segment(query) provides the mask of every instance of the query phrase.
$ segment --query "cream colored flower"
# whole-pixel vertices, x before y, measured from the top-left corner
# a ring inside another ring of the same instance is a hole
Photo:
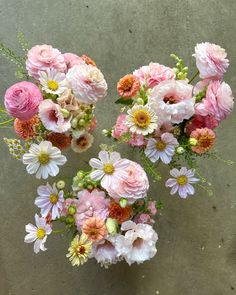
[[[87,132],[84,132],[73,138],[72,139],[71,143],[71,147],[74,152],[81,153],[85,151],[91,147],[93,143],[94,139],[93,135]]]

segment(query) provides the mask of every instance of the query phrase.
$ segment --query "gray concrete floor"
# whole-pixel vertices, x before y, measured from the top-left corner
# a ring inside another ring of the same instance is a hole
[[[36,189],[40,182],[27,175],[23,165],[15,161],[9,156],[6,146],[1,141],[0,174],[0,241],[0,270],[0,295],[60,295],[64,294],[99,295],[111,294],[138,295],[225,295],[236,294],[236,195],[235,166],[227,166],[220,162],[207,161],[201,163],[202,172],[214,185],[215,196],[210,197],[202,190],[198,190],[195,196],[184,201],[170,196],[168,190],[164,188],[163,182],[152,184],[150,194],[162,200],[166,205],[156,226],[159,235],[158,252],[154,259],[142,265],[129,267],[121,262],[107,270],[101,269],[92,261],[80,268],[72,268],[65,255],[68,246],[66,237],[58,236],[48,239],[48,251],[37,255],[33,253],[31,245],[23,244],[24,224],[33,221],[34,208],[33,203],[36,193]],[[101,140],[100,131],[114,122],[114,118],[118,113],[118,107],[113,104],[116,97],[116,82],[121,76],[150,61],[171,64],[169,53],[174,52],[182,56],[190,67],[194,62],[191,56],[195,44],[204,40],[220,44],[227,50],[231,65],[225,78],[236,94],[236,26],[235,22],[236,0],[145,0],[141,1],[135,0],[49,0],[0,0],[0,40],[17,50],[16,30],[23,31],[32,45],[43,43],[51,44],[63,51],[86,53],[94,58],[104,73],[110,88],[108,96],[97,108],[98,126],[95,143],[92,149],[81,157],[70,153],[68,165],[61,172],[61,176],[72,176],[78,168],[84,167],[83,161],[97,154]],[[235,140],[236,117],[235,112],[219,127],[217,147],[224,158],[236,161]],[[14,82],[14,67],[1,57],[0,62],[0,92],[2,98],[6,88]],[[123,156],[138,158],[126,147],[121,148]],[[0,130],[0,136],[13,136],[13,132],[9,129]],[[167,176],[167,170],[163,169],[163,173]]]

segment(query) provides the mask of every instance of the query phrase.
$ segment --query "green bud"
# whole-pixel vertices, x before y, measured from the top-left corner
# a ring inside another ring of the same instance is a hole
[[[186,150],[182,147],[178,147],[176,150],[177,154],[183,154],[185,151]]]
[[[175,67],[176,68],[172,68],[172,69],[176,75],[178,74],[179,70]]]
[[[77,118],[73,118],[71,122],[71,126],[74,128],[76,128],[78,124],[78,119]]]
[[[138,105],[144,105],[144,102],[142,98],[138,98],[136,102],[137,102]]]
[[[189,138],[189,144],[192,146],[196,146],[198,143],[197,139],[193,138]]]
[[[68,211],[69,215],[74,215],[76,212],[76,208],[73,206],[69,206]]]
[[[102,132],[103,135],[106,136],[107,136],[109,131],[107,129],[103,129]]]
[[[64,189],[65,187],[65,182],[63,180],[59,180],[56,184],[57,188],[60,189]]]
[[[107,218],[106,223],[106,227],[109,234],[113,235],[117,233],[118,227],[118,223],[115,219],[109,218]]]
[[[89,184],[88,186],[87,184],[87,189],[90,190],[94,189],[93,188],[93,185]]]
[[[70,112],[67,110],[62,108],[61,110],[61,114],[62,113],[64,118],[68,118],[70,116]]]
[[[123,208],[125,208],[128,202],[126,198],[121,198],[119,201],[120,206]]]
[[[85,185],[81,182],[79,182],[78,185],[79,188],[83,188],[84,186]]]
[[[77,176],[80,178],[84,178],[84,172],[82,171],[78,171]]]
[[[78,123],[80,126],[84,126],[86,122],[85,121],[84,119],[80,119]]]
[[[188,71],[188,67],[184,67],[182,70],[182,72],[186,73]]]
[[[72,224],[76,221],[75,220],[73,216],[67,216],[65,221],[67,225],[68,224]]]

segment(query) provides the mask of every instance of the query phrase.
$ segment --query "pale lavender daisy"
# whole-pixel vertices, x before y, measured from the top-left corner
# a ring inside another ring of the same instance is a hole
[[[188,195],[192,195],[196,192],[192,184],[196,183],[200,180],[199,179],[194,177],[194,171],[191,169],[188,170],[186,167],[183,167],[179,170],[175,168],[170,171],[171,176],[175,177],[174,178],[170,178],[165,182],[166,187],[171,187],[171,192],[169,193],[173,196],[177,191],[180,197],[185,199]]]
[[[25,229],[28,234],[25,236],[24,241],[26,243],[30,243],[34,242],[34,252],[37,253],[41,250],[42,251],[46,251],[47,249],[44,244],[45,244],[47,237],[52,231],[52,229],[50,225],[46,223],[46,219],[42,217],[39,217],[36,213],[35,216],[35,220],[36,226],[30,223],[25,226]]]
[[[168,164],[171,162],[172,158],[175,153],[175,149],[178,145],[178,141],[177,140],[173,135],[173,134],[166,132],[161,135],[159,139],[150,138],[147,143],[147,145],[145,151],[145,155],[149,158],[151,162],[155,163],[156,161],[160,159],[163,163]]]
[[[58,192],[55,182],[52,187],[51,185],[47,183],[46,185],[39,186],[37,190],[38,196],[35,200],[35,205],[41,209],[41,213],[42,217],[46,217],[50,211],[52,214],[52,220],[56,220],[55,219],[60,217],[60,214],[62,210],[62,205],[64,201],[64,192],[61,190]]]
[[[91,167],[95,169],[95,170],[90,173],[90,177],[94,180],[96,181],[101,180],[101,186],[106,189],[108,189],[113,182],[119,180],[124,179],[128,177],[128,173],[124,170],[130,165],[130,161],[126,159],[121,159],[120,154],[117,152],[112,152],[110,153],[106,151],[100,151],[99,154],[99,159],[94,158],[90,159],[89,163]]]

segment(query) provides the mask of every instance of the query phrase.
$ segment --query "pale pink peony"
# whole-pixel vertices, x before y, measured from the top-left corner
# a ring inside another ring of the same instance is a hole
[[[204,43],[200,43],[195,46],[195,54],[192,55],[195,56],[196,60],[196,65],[198,69],[200,74],[200,78],[215,79],[221,79],[222,77],[229,65],[229,62],[227,58],[226,60],[227,54],[224,49],[217,45],[206,42]]]
[[[33,47],[28,51],[26,63],[26,68],[28,72],[28,74],[37,80],[38,80],[40,71],[45,71],[49,68],[51,68],[55,69],[60,72],[65,72],[66,70],[66,65],[64,57],[58,49],[54,48],[50,45],[47,45],[43,44],[45,45],[37,45]]]
[[[169,121],[174,124],[177,124],[181,122],[185,119],[189,119],[194,113],[194,103],[195,101],[192,94],[192,86],[186,83],[185,81],[168,80],[162,82],[153,88],[149,98],[148,104],[156,113],[159,118],[159,122],[164,122]]]
[[[149,188],[149,182],[146,173],[142,167],[138,164],[132,161],[131,160],[129,166],[124,169],[128,173],[128,177],[122,180],[118,180],[113,182],[107,190],[110,196],[116,200],[118,200],[121,198],[125,198],[127,199],[129,204],[133,204],[136,200],[147,197],[146,196]]]
[[[23,121],[31,119],[38,111],[38,107],[43,99],[42,95],[40,91],[36,85],[30,82],[23,81],[15,84],[8,88],[5,94],[4,101],[5,107],[9,115],[19,119]]]
[[[81,65],[76,65],[67,72],[67,77],[71,84],[72,89],[74,94],[79,101],[89,104],[95,104],[99,100],[105,97],[107,92],[107,84],[101,71],[96,67],[91,65],[83,64],[79,64]]]
[[[85,64],[85,62],[82,58],[77,55],[73,53],[65,53],[63,54],[67,67],[67,71],[71,68],[76,65],[83,64]]]
[[[79,200],[77,210],[75,217],[77,226],[78,228],[82,227],[83,224],[86,219],[93,217],[98,217],[103,220],[105,220],[109,213],[108,208],[108,206],[109,200],[104,198],[106,197],[105,192],[94,189],[91,193],[87,190],[80,191],[78,194],[78,198]]]
[[[59,105],[55,103],[50,99],[45,99],[47,100],[42,101],[40,105],[39,106],[39,117],[43,124],[46,129],[55,132],[59,133],[63,133],[69,130],[71,126],[70,120],[69,119],[65,119],[61,111],[61,109]]]
[[[196,104],[195,107],[195,111],[197,115],[205,116],[209,115],[213,117],[219,122],[226,118],[231,112],[233,108],[234,100],[230,86],[227,83],[218,81],[211,81],[207,89],[205,98],[203,98],[201,102]]]
[[[190,135],[191,132],[198,128],[202,128],[206,127],[210,129],[213,129],[217,127],[219,123],[214,117],[210,115],[204,116],[198,115],[196,115],[187,123],[185,132],[186,132],[187,135]]]
[[[161,82],[166,80],[170,80],[175,78],[175,74],[172,69],[163,65],[156,63],[151,63],[147,66],[144,66],[133,72],[134,75],[139,78],[141,84],[145,84],[150,88],[152,88],[157,85]]]

